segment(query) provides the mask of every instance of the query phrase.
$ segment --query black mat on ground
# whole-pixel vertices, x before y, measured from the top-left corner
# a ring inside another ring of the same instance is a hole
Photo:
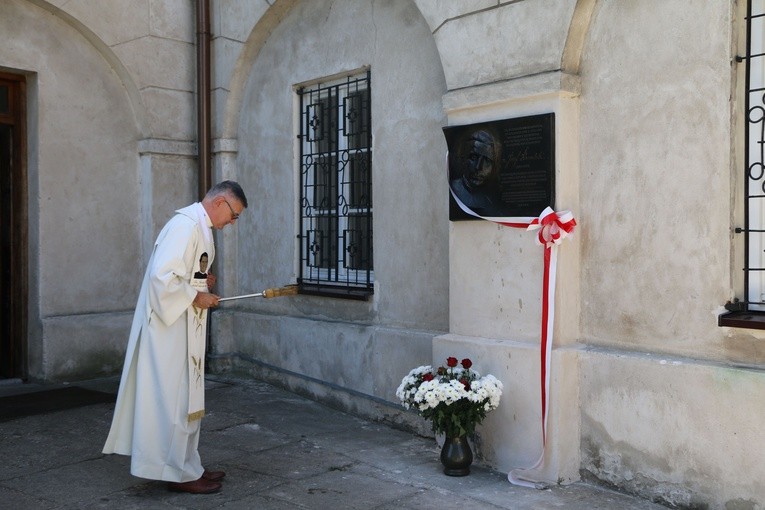
[[[85,406],[94,404],[114,402],[117,396],[112,394],[74,386],[72,387],[60,388],[8,396],[0,398],[0,422],[7,421],[28,416],[53,412]]]

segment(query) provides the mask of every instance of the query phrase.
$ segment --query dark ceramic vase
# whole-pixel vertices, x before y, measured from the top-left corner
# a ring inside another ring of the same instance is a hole
[[[444,467],[444,474],[451,476],[467,476],[470,472],[470,466],[473,460],[473,454],[467,439],[467,435],[456,437],[446,437],[440,455],[440,459]]]

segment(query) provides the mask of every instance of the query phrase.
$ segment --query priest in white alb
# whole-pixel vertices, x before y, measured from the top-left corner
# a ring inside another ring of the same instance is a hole
[[[208,471],[203,467],[198,451],[200,424],[204,411],[204,368],[207,310],[218,305],[219,296],[210,291],[216,279],[209,270],[205,278],[195,278],[195,273],[204,273],[207,268],[200,268],[200,261],[212,265],[215,253],[212,228],[221,229],[237,220],[248,204],[241,186],[234,181],[223,181],[209,190],[203,200],[176,211],[157,237],[143,280],[133,320],[112,425],[102,452],[131,455],[131,474],[142,478],[167,481],[170,490],[202,494],[219,491],[225,474],[221,471]]]

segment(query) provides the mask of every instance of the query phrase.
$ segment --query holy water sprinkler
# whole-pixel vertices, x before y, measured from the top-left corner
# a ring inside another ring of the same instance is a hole
[[[221,298],[220,298],[218,302],[255,297],[260,297],[269,298],[296,295],[298,294],[298,286],[294,284],[281,287],[267,289],[261,292],[250,294]]]

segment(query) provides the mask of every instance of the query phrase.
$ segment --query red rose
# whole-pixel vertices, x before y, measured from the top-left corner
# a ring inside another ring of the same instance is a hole
[[[446,375],[447,372],[445,367],[440,366],[437,371],[438,375],[442,375],[440,376]]]
[[[423,381],[430,381],[434,379],[434,377],[432,373],[428,372],[422,376]]]
[[[447,360],[447,366],[451,368],[453,368],[457,366],[458,362],[457,358],[453,357],[448,357]]]
[[[461,361],[462,366],[466,369],[470,369],[472,366],[472,362],[470,359],[466,358]]]
[[[464,378],[462,378],[461,380],[460,378],[460,383],[462,383],[466,391],[470,391],[470,383],[468,379]]]

